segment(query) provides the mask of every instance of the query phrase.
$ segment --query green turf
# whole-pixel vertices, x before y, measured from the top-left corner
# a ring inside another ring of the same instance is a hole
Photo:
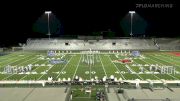
[[[72,98],[72,101],[96,101],[96,92],[99,91],[104,92],[104,86],[100,86],[96,85],[97,86],[91,86],[91,90],[92,88],[91,92],[92,90],[91,94],[87,93],[85,93],[85,90],[86,86],[72,86],[71,90],[73,91],[72,96],[73,100]]]
[[[109,77],[113,74],[118,79],[120,78],[129,80],[142,79],[140,80],[152,79],[156,80],[161,79],[171,80],[180,79],[180,74],[137,74],[140,72],[139,67],[140,66],[132,66],[132,64],[143,64],[141,65],[150,64],[157,64],[163,66],[163,65],[167,65],[176,67],[176,71],[180,72],[180,57],[170,54],[167,52],[142,52],[142,55],[146,58],[144,59],[139,59],[141,58],[133,59],[133,63],[126,64],[131,68],[132,71],[136,72],[136,74],[129,74],[128,69],[125,64],[111,62],[115,60],[127,58],[129,56],[122,56],[117,54],[96,54],[95,57],[95,64],[90,66],[86,63],[83,63],[83,55],[81,54],[65,54],[64,60],[65,59],[68,61],[67,64],[59,64],[53,65],[51,69],[50,67],[46,65],[49,64],[48,60],[41,60],[39,59],[39,55],[43,55],[45,59],[48,56],[43,52],[15,52],[4,56],[0,56],[0,72],[4,72],[4,67],[8,65],[17,66],[26,66],[29,64],[33,64],[33,65],[37,64],[42,65],[40,64],[44,64],[47,66],[33,66],[33,70],[32,71],[38,73],[36,74],[4,74],[0,73],[0,80],[47,80],[48,77],[51,76],[56,80],[59,78],[63,79],[64,78],[68,79],[69,78],[73,79],[76,75],[83,78],[83,79],[88,80],[95,77],[101,78],[105,76]],[[144,67],[146,72],[148,72],[148,67]],[[45,72],[46,70],[47,74],[42,74],[42,72]],[[61,56],[56,56],[56,58],[61,58]]]

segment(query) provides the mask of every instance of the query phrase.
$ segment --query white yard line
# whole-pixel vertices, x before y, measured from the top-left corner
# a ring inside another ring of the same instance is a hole
[[[78,64],[74,73],[72,78],[73,80],[79,67],[80,62],[82,57],[82,53],[81,56],[79,60]]]
[[[22,60],[31,56],[26,56],[26,57],[18,59],[17,60],[12,62],[8,64],[2,65],[2,67],[8,65],[10,65],[20,60]],[[15,60],[14,58],[13,60]]]
[[[64,66],[56,77],[57,79],[61,74],[61,73],[67,66],[71,60],[73,56],[71,56],[71,57],[66,65]]]
[[[51,68],[53,68],[54,65],[50,66],[48,70],[47,69],[47,73]],[[39,80],[46,74],[44,74],[40,76],[37,80]]]
[[[37,68],[31,71],[35,71],[41,67],[42,66],[37,66],[39,67],[35,67]],[[48,62],[48,61],[47,59],[46,61],[41,64],[44,64]],[[38,61],[32,63],[32,64],[38,62],[42,60],[38,60]]]
[[[22,80],[23,79],[29,75],[31,74],[28,74],[26,75],[19,80]],[[32,64],[36,63],[42,60],[38,60],[31,63]],[[38,68],[37,66],[37,68],[32,71],[34,71],[41,67],[40,65]],[[49,61],[45,61],[44,63],[45,63]]]
[[[137,77],[138,76],[142,81],[143,79],[140,75],[136,73]],[[135,71],[130,67],[129,65],[129,69],[133,70],[134,73]],[[111,60],[112,62],[112,59],[108,56]],[[113,64],[117,67],[114,63]],[[128,69],[126,66],[125,67]],[[122,64],[121,66],[123,66]]]
[[[163,61],[168,62],[166,63],[172,64],[168,61],[162,60]],[[180,67],[180,65],[174,64],[175,66]],[[167,57],[163,57],[162,55],[158,55],[161,56],[163,58],[167,58],[170,59]],[[175,60],[171,60],[169,61],[173,61]],[[157,59],[159,59],[158,57]],[[161,60],[161,59],[160,58],[160,60]],[[179,61],[178,60],[178,62],[179,62]]]
[[[103,68],[103,70],[106,76],[107,76],[107,74],[105,70],[104,66],[101,59],[100,55],[98,53],[98,56],[100,60],[101,64]]]
[[[109,56],[107,56],[111,62],[118,71],[122,77],[122,78],[126,80],[124,76],[122,75],[120,71],[115,64],[114,64]]]
[[[30,60],[32,60],[32,57],[31,59],[26,59],[28,60],[22,62],[17,65],[18,66],[21,64]],[[16,74],[12,74],[7,77],[2,79],[3,80],[4,80]],[[30,56],[26,57],[28,58]],[[24,58],[23,57],[23,59],[24,59]]]
[[[40,65],[39,67],[38,67],[32,71],[35,71],[41,67]],[[41,61],[42,60],[38,60],[32,63],[31,64]],[[38,80],[43,76],[46,74],[42,74],[38,79]],[[52,67],[48,67],[50,68],[46,71],[48,71],[54,66],[50,66]],[[28,74],[26,75],[22,78],[20,80],[24,78],[30,74]],[[44,64],[49,61],[46,60],[46,61],[42,63]]]
[[[3,57],[0,58],[3,59],[7,59],[11,57],[16,57],[14,56],[23,55],[20,53],[10,53],[8,54]]]
[[[172,55],[173,56],[169,55],[163,53],[159,53],[162,55],[158,55],[164,58],[166,58],[170,60],[173,61],[179,62],[180,61],[179,58],[176,57]],[[172,58],[176,58],[174,59],[172,59]],[[170,59],[168,58],[171,58],[171,59]],[[166,57],[163,57],[164,56]]]
[[[89,77],[91,81],[91,66],[90,64],[89,71],[90,77]]]
[[[125,67],[130,70],[133,72],[135,72],[136,75],[142,80],[144,80],[141,76],[134,71],[129,65],[126,65]],[[128,68],[128,67],[129,67],[130,68]]]
[[[91,63],[90,65],[91,56],[89,58],[89,66],[90,66],[89,69],[90,79],[91,81]]]
[[[158,61],[154,60],[153,59],[149,58],[151,60],[155,61],[155,62],[160,63],[161,65],[165,65],[160,62],[158,62]],[[174,78],[173,78],[178,80],[179,79],[169,74],[166,74]],[[153,58],[156,58],[156,57],[154,57],[151,55]],[[161,60],[161,59],[157,58],[158,59]],[[163,61],[163,60],[162,61]]]
[[[152,75],[156,77],[156,78],[160,80],[160,78],[153,74],[150,75]],[[141,61],[143,61],[148,64],[150,65],[151,64],[147,62],[142,59]],[[144,69],[148,71],[150,71],[145,68]],[[133,61],[136,63],[138,62]],[[148,75],[148,74],[147,73],[147,75]]]
[[[20,66],[20,64],[22,64],[28,61],[35,59],[37,57],[34,57],[32,58],[22,62],[16,66]]]
[[[37,80],[39,80],[46,74],[44,74],[40,76]],[[56,65],[54,65],[50,67],[49,68],[47,71],[47,73],[50,69],[54,68],[52,67]]]
[[[1,61],[0,66],[2,63],[6,63],[4,62],[9,61],[17,59],[18,57],[17,56],[19,55],[13,55],[15,56],[10,56],[2,58],[0,59],[4,59],[2,60],[4,61],[0,60]],[[5,59],[7,60],[4,60]]]

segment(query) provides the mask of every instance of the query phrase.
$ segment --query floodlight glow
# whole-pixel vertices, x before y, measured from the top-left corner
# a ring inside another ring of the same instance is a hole
[[[136,12],[134,11],[129,11],[130,14],[134,14]]]
[[[50,34],[51,36],[50,32],[50,28],[49,21],[49,17],[52,12],[50,11],[45,11],[45,14],[49,15],[48,16],[48,34],[47,34],[49,37],[49,41],[50,39]]]
[[[49,14],[53,12],[50,11],[45,11],[45,14]]]
[[[135,11],[129,11],[129,12],[131,15],[131,33],[130,34],[132,39],[133,32],[132,34],[132,24],[133,20],[132,22],[133,16],[134,13],[135,15]]]

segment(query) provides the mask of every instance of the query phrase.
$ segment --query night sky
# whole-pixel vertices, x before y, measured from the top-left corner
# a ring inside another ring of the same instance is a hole
[[[117,0],[116,2],[111,0],[109,1],[100,1],[94,0],[96,1],[88,0],[90,1],[85,0],[77,1],[79,0],[67,1],[69,0],[64,1],[58,0],[54,1],[52,0],[48,2],[44,1],[36,1],[27,2],[29,1],[17,2],[10,2],[2,3],[3,7],[1,7],[1,34],[0,41],[1,46],[3,46],[20,42],[25,42],[26,38],[45,37],[49,37],[40,33],[34,32],[32,28],[34,23],[44,14],[44,11],[49,10],[60,20],[61,24],[60,31],[52,37],[66,36],[79,35],[92,35],[92,32],[106,31],[109,29],[114,32],[116,37],[123,37],[127,36],[122,29],[120,25],[120,21],[125,17],[130,10],[135,10],[139,15],[145,19],[147,23],[147,27],[145,32],[146,36],[167,37],[176,37],[180,36],[178,32],[179,26],[178,27],[179,21],[178,6],[177,1],[169,0],[131,0],[133,1],[127,0]],[[173,8],[137,8],[135,4],[144,4],[147,3],[152,4],[154,3],[159,4],[157,3],[166,4],[173,4]],[[109,36],[103,33],[103,36],[107,37]]]

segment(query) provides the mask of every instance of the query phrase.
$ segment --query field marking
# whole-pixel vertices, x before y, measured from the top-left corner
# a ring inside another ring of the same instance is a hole
[[[31,60],[37,57],[32,57],[34,58],[29,59],[18,64],[17,66],[19,66],[19,64],[23,64],[23,63]],[[16,74],[12,74],[7,77],[6,78],[6,79],[14,75]],[[29,56],[28,55],[28,57],[29,57]],[[3,80],[4,80],[4,79],[3,78]]]
[[[174,61],[179,62],[180,60],[180,58],[178,58],[173,55],[169,55],[166,53],[160,53],[161,55],[160,56],[164,58],[166,58],[172,61]],[[171,59],[168,58],[169,56],[170,58]],[[163,56],[164,56],[165,57],[163,57]]]
[[[142,81],[143,79],[140,75],[136,73],[135,75],[137,75]],[[128,69],[127,67],[121,64],[120,65]],[[133,70],[135,72],[130,66],[128,67],[132,69],[130,70]],[[116,63],[115,65],[113,61],[113,63],[117,68]],[[111,56],[107,56],[111,59],[111,61],[113,60],[109,57]],[[118,68],[118,70],[119,70],[119,69]]]
[[[32,63],[30,64],[33,64],[37,62],[41,61],[43,60],[38,60]],[[35,71],[41,67],[42,66],[40,66],[35,69],[31,71]],[[44,63],[43,61],[43,64],[47,63],[49,61],[47,60],[46,59]],[[20,79],[23,79],[27,76],[31,74],[28,74],[23,77]],[[50,66],[52,67],[49,67],[48,72],[49,70],[50,69],[54,66]],[[38,79],[42,76],[46,75],[44,74],[42,74]]]
[[[143,61],[148,64],[150,65],[150,63],[143,60],[144,59],[139,59],[139,60]],[[159,79],[160,79],[160,78],[153,74],[152,75],[154,76]],[[144,69],[148,71],[150,71],[145,68]],[[136,61],[135,63],[137,63]]]
[[[174,64],[170,63],[167,61],[161,59],[153,56],[154,55],[149,54],[150,56],[157,59],[165,62],[171,65],[173,65],[179,67],[179,65]],[[159,62],[150,58],[150,59],[159,63],[163,65],[165,65],[161,62]]]
[[[46,70],[47,72],[55,66],[55,65],[51,66],[50,66],[48,70]],[[48,75],[46,74],[44,74],[40,76],[37,80],[41,79],[44,75]],[[66,54],[65,55],[66,57]],[[72,57],[71,56],[71,58],[72,58]],[[68,62],[69,62],[69,61],[68,60]]]
[[[150,65],[151,64],[147,62],[142,59],[138,59],[142,61],[143,61],[148,64]],[[153,74],[150,75],[152,75],[156,77],[156,78],[160,80],[160,78]],[[145,68],[144,69],[148,71],[150,71]],[[133,61],[136,63],[138,62]],[[147,73],[146,75],[148,75]]]
[[[89,64],[89,69],[90,73],[89,71],[90,77],[90,81],[91,79],[91,64]],[[89,63],[91,59],[91,55],[89,58]]]
[[[162,63],[157,61],[150,58],[152,60],[156,62],[162,64],[160,65],[165,65]],[[179,79],[173,76],[174,75],[167,74],[168,75],[174,78],[175,79]],[[151,55],[152,57],[160,60],[162,61],[164,61],[158,58],[154,57]],[[168,64],[170,63],[168,62],[167,62]],[[165,60],[165,62],[166,62],[166,61]]]
[[[3,80],[4,80],[16,74],[11,74],[11,75],[2,79]],[[25,61],[23,62],[18,64],[18,65],[24,63]],[[28,61],[32,59],[32,58],[30,59],[25,60]],[[28,58],[30,56],[25,57]],[[23,57],[23,59],[24,59],[24,58]]]
[[[27,56],[16,60],[16,57],[15,59],[12,59],[16,61],[10,62],[12,63],[2,65],[0,68],[1,68],[7,65],[10,65],[20,60],[23,60],[31,56]]]
[[[126,64],[124,67],[126,67],[128,69],[128,67],[127,66],[129,66],[129,67],[133,72],[136,72],[129,65]],[[135,73],[141,80],[145,80],[139,74]],[[127,65],[127,66],[126,65]]]
[[[33,64],[42,60],[38,60],[36,61],[35,61],[29,64]],[[28,76],[29,75],[31,74],[28,74],[26,75],[19,80],[21,80]],[[39,67],[37,67],[33,70],[31,71],[34,71],[41,67],[40,65]],[[45,60],[47,61],[43,62],[43,64],[49,61]]]
[[[126,80],[124,76],[122,75],[120,71],[117,67],[112,61],[112,59],[108,56],[106,57],[108,57],[110,61],[118,71],[122,77],[122,78]]]
[[[0,58],[0,61],[1,61],[0,65],[4,63],[7,61],[13,60],[18,58],[17,56],[18,56],[18,54],[13,54],[13,56],[12,55],[11,56],[5,57],[4,58],[2,57]],[[1,60],[1,59],[3,59]],[[4,59],[6,59],[4,60]],[[2,60],[3,60],[3,61]]]
[[[167,57],[164,57],[162,55],[158,55],[160,56],[167,59],[168,58],[169,60],[171,60],[171,61],[176,61],[176,60],[172,60]],[[162,60],[162,61],[164,61],[170,64],[172,63],[169,63],[169,61]],[[175,66],[179,67],[180,65],[174,64]],[[157,59],[159,59],[158,57]],[[160,59],[161,60],[161,59]],[[177,60],[178,61],[178,60]],[[180,60],[179,60],[180,61]]]
[[[41,67],[40,65],[39,67],[38,67],[32,71],[35,71]],[[38,60],[32,63],[31,64],[41,61],[43,60]],[[47,63],[49,61],[47,60],[46,59],[44,63],[43,61],[43,64]],[[22,78],[20,80],[24,78],[29,75],[31,74],[28,74],[26,75]],[[46,74],[42,74],[38,79],[39,81],[39,78],[45,75]],[[50,68],[46,71],[50,71],[48,70],[50,69],[54,66],[48,67]]]
[[[155,61],[156,63],[160,63],[161,65],[165,65],[162,63],[157,61],[150,58],[148,59]],[[166,74],[172,77],[173,78],[178,80],[179,79],[169,74]],[[164,61],[158,58],[155,59],[158,59],[162,61]],[[156,57],[154,57],[151,55],[154,59]]]
[[[40,76],[37,80],[39,80],[45,75],[47,74],[44,74]],[[47,73],[50,69],[52,69],[54,65],[50,66],[48,70],[47,69]]]
[[[35,59],[37,57],[34,57],[26,61],[21,62],[20,64],[23,64],[27,62],[28,61]],[[16,66],[21,66],[19,64]],[[29,63],[28,62],[28,64],[29,64]]]
[[[100,55],[98,53],[98,56],[100,60],[101,64],[103,68],[103,70],[106,76],[107,76],[107,74],[105,70],[104,66],[101,59]]]
[[[6,59],[10,57],[15,57],[17,55],[21,55],[21,53],[18,53],[15,52],[11,53],[6,54],[8,55],[1,56],[1,59]]]
[[[34,72],[34,71],[37,72],[35,71],[41,67],[42,66],[39,66],[37,67],[33,70],[31,71]],[[49,60],[44,60],[46,61],[41,64],[44,64],[48,62],[48,61]],[[37,60],[35,63],[41,61],[43,60]],[[34,62],[32,63],[34,64]]]
[[[71,57],[66,65],[64,66],[56,77],[57,79],[61,74],[61,73],[67,66],[70,62],[71,60],[74,56],[71,56]]]
[[[8,64],[2,65],[2,67],[0,67],[0,70],[3,66],[8,65],[9,65],[16,62],[20,60],[25,60],[23,59],[27,58],[31,56],[26,56],[26,57],[18,59],[17,60],[12,62]]]
[[[81,56],[79,60],[78,64],[74,73],[72,79],[74,78],[79,67],[80,62],[82,57],[82,53]]]

